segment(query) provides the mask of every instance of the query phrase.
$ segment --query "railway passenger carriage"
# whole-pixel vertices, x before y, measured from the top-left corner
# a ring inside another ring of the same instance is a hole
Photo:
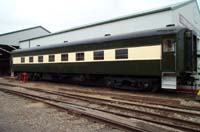
[[[151,30],[143,32],[126,34],[118,36],[109,36],[97,39],[75,42],[70,42],[47,47],[40,47],[29,49],[17,50],[12,53],[12,68],[15,73],[19,74],[24,72],[28,73],[29,77],[40,79],[44,78],[46,76],[50,76],[54,79],[75,78],[79,78],[79,80],[104,80],[106,84],[117,87],[136,89],[151,89],[160,87],[170,89],[176,89],[177,85],[188,83],[192,83],[194,79],[193,75],[195,75],[197,70],[197,39],[196,34],[192,31],[184,28],[176,27],[169,27],[155,30]]]

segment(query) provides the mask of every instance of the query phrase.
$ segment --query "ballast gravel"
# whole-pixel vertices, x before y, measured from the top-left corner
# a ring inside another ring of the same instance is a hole
[[[27,99],[13,95],[2,92],[0,92],[0,132],[122,132],[122,131],[102,123],[87,119],[87,118],[75,115],[72,114],[65,111],[58,110],[45,104]]]

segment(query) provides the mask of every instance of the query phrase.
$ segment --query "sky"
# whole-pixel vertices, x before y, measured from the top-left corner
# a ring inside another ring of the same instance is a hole
[[[180,2],[187,1],[185,0],[0,0],[0,34],[13,31],[22,29],[41,25],[42,26],[52,32],[55,32],[83,25],[97,22],[107,20],[118,17],[131,14],[164,6]],[[200,0],[197,0],[199,4],[200,6]]]

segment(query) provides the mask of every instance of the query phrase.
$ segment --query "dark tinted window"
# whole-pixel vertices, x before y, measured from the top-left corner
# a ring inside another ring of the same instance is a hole
[[[175,40],[171,39],[164,39],[163,42],[163,52],[174,52],[175,50],[175,42],[176,44]]]
[[[25,63],[25,57],[21,57],[21,63]]]
[[[49,62],[54,62],[55,60],[55,55],[49,55]]]
[[[43,62],[43,56],[38,56],[38,62]]]
[[[79,61],[83,61],[84,59],[84,53],[76,53],[76,60]]]
[[[118,59],[128,59],[128,49],[118,49],[120,50],[116,50],[115,53],[115,58]]]
[[[68,61],[68,54],[61,54],[61,61]]]
[[[33,57],[29,57],[29,62],[33,62]]]
[[[104,58],[104,51],[95,51],[94,54],[94,60],[103,60]]]

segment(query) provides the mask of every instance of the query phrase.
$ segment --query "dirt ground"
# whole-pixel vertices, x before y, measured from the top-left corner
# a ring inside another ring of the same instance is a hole
[[[119,130],[105,124],[93,121],[86,118],[75,115],[73,115],[64,111],[61,111],[54,108],[48,106],[42,103],[37,102],[33,101],[27,99],[12,95],[6,93],[0,92],[0,132],[122,132],[122,130]]]

